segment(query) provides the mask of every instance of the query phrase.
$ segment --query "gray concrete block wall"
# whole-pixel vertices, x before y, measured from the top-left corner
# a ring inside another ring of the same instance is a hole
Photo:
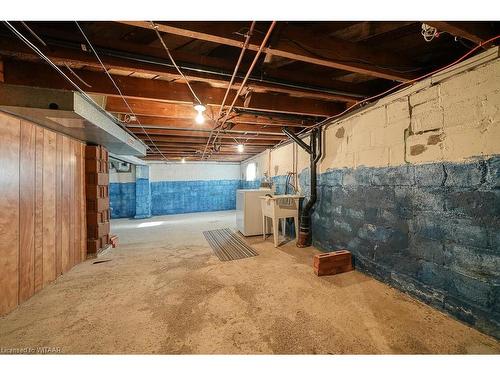
[[[318,199],[313,215],[313,242],[316,247],[326,251],[344,248],[352,251],[357,268],[374,276],[422,300],[495,337],[500,338],[500,205],[499,174],[500,156],[487,159],[458,164],[450,162],[379,168],[346,168],[329,170],[318,177]],[[301,186],[305,192],[308,188],[308,170],[300,174]]]

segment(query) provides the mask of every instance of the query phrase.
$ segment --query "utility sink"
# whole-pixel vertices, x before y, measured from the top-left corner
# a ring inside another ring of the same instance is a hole
[[[267,218],[271,218],[273,229],[274,243],[275,247],[278,247],[278,238],[279,234],[278,229],[280,219],[294,218],[295,232],[298,233],[298,215],[300,199],[304,198],[304,196],[298,195],[269,195],[260,196],[263,219],[263,227],[264,239],[267,232]]]

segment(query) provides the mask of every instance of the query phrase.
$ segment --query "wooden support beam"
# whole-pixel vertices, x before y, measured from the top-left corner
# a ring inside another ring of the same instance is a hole
[[[198,147],[196,148],[188,145],[181,147],[177,146],[163,145],[159,145],[158,148],[162,151],[175,151],[180,153],[185,152],[194,152],[203,153],[203,147]],[[263,151],[267,148],[263,147],[257,148],[248,146],[244,147],[246,152],[254,153],[258,153]],[[236,145],[226,146],[221,146],[220,152],[234,152],[236,149]],[[155,147],[153,147],[148,151],[153,152],[157,152]]]
[[[165,106],[170,103],[148,101],[143,105],[139,105],[132,99],[127,100],[132,107],[133,103],[139,107],[142,114],[133,107],[132,108],[141,124],[155,126],[168,126],[182,128],[211,129],[214,126],[208,117],[204,124],[196,124],[194,120],[195,113],[191,106],[182,107],[178,106],[185,111],[178,111],[174,113],[177,117],[163,116],[169,113],[168,110],[164,111]],[[310,126],[315,123],[311,121],[301,121],[300,118],[291,120],[285,120],[277,118],[271,112],[268,117],[249,114],[239,114],[235,116],[231,116],[228,123],[234,124],[236,130],[249,130],[254,129],[259,130],[269,128],[276,130],[282,126],[293,127],[301,127]],[[138,124],[137,120],[132,120],[126,116],[130,112],[121,99],[109,97],[106,104],[106,109],[110,112],[115,113],[121,120],[130,124]],[[210,115],[212,115],[210,106],[209,108]]]
[[[146,130],[149,135],[175,136],[190,137],[208,137],[210,133],[209,131],[198,131],[176,130],[154,129],[150,128]],[[274,140],[283,140],[287,138],[282,135],[271,135],[259,134],[261,135],[252,134],[232,133],[220,132],[218,138],[237,139],[257,139],[273,141]],[[142,128],[129,128],[133,133],[139,135],[144,133]]]
[[[436,21],[425,21],[424,23],[434,27],[439,31],[443,32],[447,32],[455,36],[463,38],[471,41],[477,44],[484,42],[489,37],[493,36],[493,32],[490,29],[487,23],[483,22],[458,22]]]
[[[245,102],[243,98],[237,100],[235,107],[266,111],[309,115],[316,116],[329,116],[341,111],[345,106],[336,103],[304,98],[297,98],[279,94],[253,93],[250,100]],[[129,98],[136,98],[152,100],[162,100],[184,104],[192,104],[194,99],[186,84],[166,81],[120,76],[114,76],[113,78],[122,91],[123,95]],[[62,78],[55,70],[44,64],[7,61],[5,65],[5,83],[60,89],[72,89],[69,83]],[[104,73],[82,70],[77,70],[77,75],[92,87],[84,88],[87,92],[112,96],[119,96],[118,92],[109,79]],[[221,103],[225,93],[223,88],[214,88],[202,83],[192,83],[193,88],[204,104],[216,107]],[[228,96],[229,103],[234,97],[235,91]]]
[[[138,134],[137,136],[142,140],[146,141],[150,139],[156,144],[182,143],[186,143],[196,145],[201,144],[203,145],[207,143],[208,137],[204,138],[200,137],[187,137],[175,136],[165,137],[154,135],[152,135],[148,138],[147,136]],[[253,145],[266,146],[271,146],[278,142],[274,141],[270,141],[258,139],[254,140],[245,141],[245,144]],[[233,145],[237,143],[233,140],[228,140],[224,138],[218,143],[225,145]]]
[[[136,115],[140,116],[141,123],[150,123],[155,118],[163,118],[163,121],[183,119],[193,121],[196,114],[192,105],[186,105],[155,101],[146,100],[128,99],[127,101]],[[308,126],[313,124],[309,118],[305,118],[305,120],[301,120],[301,116],[293,117],[289,120],[281,117],[278,114],[270,112],[268,116],[249,114],[239,114],[236,116],[231,116],[228,121],[234,123],[272,125],[277,126],[279,125],[297,127]],[[129,114],[130,110],[126,105],[121,98],[113,97],[108,97],[106,104],[106,110],[113,113]],[[206,124],[210,118],[214,118],[218,113],[219,106],[208,106],[206,113],[205,111]],[[141,121],[146,116],[151,116],[145,121]]]
[[[200,156],[204,151],[196,150],[176,150],[161,148],[158,149],[165,155],[190,155],[194,156],[196,155]],[[236,147],[234,147],[230,150],[214,152],[213,151],[212,155],[252,155],[257,153],[252,151],[245,150],[241,153],[237,151]],[[148,153],[148,155],[155,154],[159,154],[158,150],[152,148]]]
[[[204,161],[232,162],[240,162],[247,159],[250,156],[246,155],[241,155],[237,156],[210,156],[208,160],[204,159]],[[153,161],[164,161],[160,154],[156,155],[149,155],[141,158],[144,160]],[[194,157],[183,157],[187,161],[201,161],[201,155]],[[179,156],[172,156],[167,158],[170,161],[179,161],[183,158]]]
[[[388,64],[399,66],[408,64],[401,61],[397,55],[392,55],[374,47],[364,46],[338,39],[321,36],[295,26],[288,25],[283,32],[283,37],[276,45],[265,49],[264,53],[289,59],[372,76],[391,80],[404,81],[411,79],[412,75],[404,73],[399,73],[393,69],[387,69]],[[192,23],[186,26],[176,22],[165,24],[156,24],[160,32],[204,40],[234,47],[241,48],[242,42],[234,36],[218,32],[213,28],[208,27],[202,30]],[[139,21],[120,21],[120,23],[143,28],[153,31],[149,22]],[[247,47],[252,51],[258,51],[260,45],[253,40]],[[322,46],[318,50],[316,46]]]
[[[189,156],[202,156],[199,154],[203,152],[189,151],[163,150],[159,150],[165,155]],[[244,151],[240,153],[235,149],[232,151],[228,151],[222,152],[222,151],[212,154],[215,155],[252,155],[256,153],[251,152],[246,152]],[[147,155],[158,154],[160,153],[156,150],[153,150]]]
[[[170,60],[166,58],[164,50],[148,46],[146,48],[121,41],[113,41],[110,45],[108,41],[101,41],[98,43],[114,47],[121,47],[122,51],[105,49],[111,56],[101,51],[100,53],[106,67],[113,72],[125,75],[134,74],[145,74],[154,77],[161,77],[166,80],[177,80],[181,77],[175,68],[171,66]],[[325,82],[318,82],[313,85],[319,85],[318,89],[313,90],[300,86],[306,83],[298,81],[292,88],[291,76],[281,84],[250,80],[248,86],[255,92],[271,92],[287,94],[292,96],[330,101],[338,101],[350,103],[369,93],[358,92],[355,86],[339,83],[337,90],[345,93],[329,93],[329,89],[335,91],[335,87],[321,87]],[[176,50],[175,55],[179,64],[200,66],[196,69],[183,71],[190,81],[207,83],[214,87],[227,88],[234,64],[227,60],[218,58],[194,55]],[[101,66],[94,55],[80,50],[51,45],[50,49],[44,52],[55,64],[64,68],[65,64],[76,68],[89,67],[101,70]],[[38,61],[38,56],[29,48],[15,39],[7,37],[0,37],[0,54],[17,59],[31,61]],[[140,55],[136,58],[129,56],[131,48],[138,50],[146,55]],[[224,76],[213,73],[207,71],[227,72]],[[354,94],[349,95],[350,89]],[[234,85],[232,89],[238,89]]]
[[[135,122],[125,123],[125,125],[132,130],[132,128],[140,129],[143,127],[147,129],[163,129],[168,130],[191,131],[205,131],[209,132],[211,130],[211,126],[207,122],[201,125],[195,124],[192,121],[180,119],[169,122],[164,120],[157,124],[152,124],[152,123],[140,120],[142,125],[142,126]],[[256,125],[235,124],[230,130],[226,128],[225,132],[231,134],[247,134],[282,135],[282,127],[276,126],[267,127]]]
[[[174,151],[185,152],[183,151],[198,152],[203,152],[204,148],[204,145],[200,145],[178,144],[172,143],[167,145],[159,144],[155,147],[151,147],[153,148],[149,151],[155,151],[157,146],[161,150]],[[246,145],[245,150],[250,151],[256,153],[260,152],[266,149],[266,146],[256,146]],[[236,146],[235,143],[231,145],[222,145],[219,151],[234,151]]]

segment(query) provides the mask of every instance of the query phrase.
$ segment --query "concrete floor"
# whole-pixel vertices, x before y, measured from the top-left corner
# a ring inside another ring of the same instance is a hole
[[[314,275],[311,268],[312,256],[318,250],[297,248],[291,242],[275,250],[269,237],[264,243],[259,236],[249,239],[260,255],[252,258],[229,262],[220,262],[201,235],[203,230],[235,226],[235,211],[155,217],[147,220],[116,220],[112,222],[112,231],[120,236],[120,245],[98,259],[111,261],[95,264],[92,259],[79,265],[5,317],[0,319],[0,348],[57,347],[64,353],[384,353],[500,353],[499,342],[359,272],[319,278]]]

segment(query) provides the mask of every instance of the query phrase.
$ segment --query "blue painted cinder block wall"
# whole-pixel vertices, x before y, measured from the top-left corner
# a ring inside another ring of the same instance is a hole
[[[257,189],[259,188],[261,183],[260,179],[259,179],[252,181],[240,180],[239,190],[240,189]]]
[[[236,190],[240,188],[240,180],[196,180],[194,181],[167,181],[151,182],[152,210],[152,215],[160,215],[196,212],[226,210],[236,209]]]
[[[111,210],[111,218],[129,218],[135,216],[136,204],[136,182],[128,182],[126,183],[110,183],[109,186],[110,206]]]
[[[487,160],[472,161],[464,164],[450,163],[439,163],[381,168],[333,169],[318,176],[318,200],[312,217],[313,245],[325,251],[345,248],[353,252],[356,268],[416,297],[495,337],[500,338],[500,157],[494,157]],[[300,176],[301,187],[307,192],[309,171],[305,170]]]
[[[149,179],[149,166],[136,166],[136,198],[135,219],[142,219],[151,217],[152,213],[152,196],[151,187]]]
[[[232,210],[236,208],[236,189],[255,189],[260,187],[260,180],[253,181],[235,180],[206,180],[184,181],[169,181],[151,182],[147,180],[139,179],[135,182],[123,183],[110,183],[110,202],[112,218],[138,218],[136,212],[137,207],[147,214],[154,215],[162,215],[195,212],[226,210]]]

